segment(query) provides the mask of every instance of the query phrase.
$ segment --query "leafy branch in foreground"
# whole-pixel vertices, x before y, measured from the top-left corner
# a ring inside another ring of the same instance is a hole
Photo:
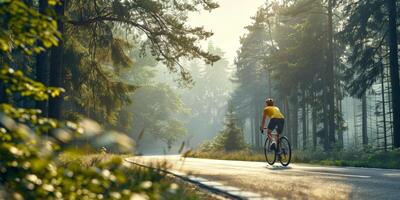
[[[8,95],[10,95],[15,92],[20,93],[24,97],[30,97],[37,101],[41,101],[46,100],[50,97],[55,97],[60,95],[65,90],[61,88],[49,87],[44,86],[42,83],[33,80],[25,76],[22,71],[18,70],[16,71],[12,68],[5,67],[0,69],[0,79],[6,87],[5,89]]]
[[[100,126],[93,122],[88,120],[81,121],[79,124],[71,122],[63,122],[39,116],[41,110],[17,108],[10,104],[0,104],[0,151],[2,155],[0,162],[1,169],[0,191],[6,191],[4,198],[13,198],[18,199],[22,198],[33,199],[87,198],[92,199],[103,197],[107,199],[114,199],[115,194],[109,189],[117,191],[129,181],[124,178],[120,158],[107,164],[85,168],[74,166],[58,167],[58,158],[60,154],[69,150],[79,144],[85,144],[82,140],[87,141],[92,141],[91,147],[97,149],[104,145],[109,146],[117,146],[121,152],[131,150],[133,143],[127,136],[116,133],[109,133],[101,130]],[[49,93],[56,96],[53,92],[61,89],[51,89],[44,87],[27,87],[20,90],[13,90],[41,100],[46,100],[50,95],[37,96],[37,94],[45,94]],[[10,77],[0,79],[3,85],[6,80],[15,85],[25,82],[34,85],[41,85],[19,72],[17,78]],[[125,191],[125,197],[127,198],[133,193]],[[76,188],[71,191],[71,187]]]
[[[57,23],[49,16],[40,14],[37,10],[31,8],[24,3],[24,1],[18,0],[4,0],[0,2],[0,23],[1,27],[0,36],[0,50],[4,52],[10,52],[18,49],[22,50],[27,54],[38,53],[45,50],[45,48],[49,48],[58,44],[59,39],[61,36],[57,29]],[[49,5],[55,5],[59,0],[49,0]],[[42,46],[38,45],[36,41],[41,41]]]
[[[122,161],[121,156],[106,162],[84,167],[76,162],[63,163],[59,156],[70,151],[84,148],[93,151],[103,146],[112,147],[119,152],[132,152],[134,144],[130,138],[123,134],[105,131],[95,122],[88,120],[82,120],[78,122],[62,121],[40,116],[40,110],[21,107],[11,103],[0,103],[0,199],[133,199],[137,198],[148,199],[154,199],[162,196],[174,198],[183,192],[175,187],[171,188],[169,183],[163,182],[153,174],[143,172],[138,169],[128,168]],[[38,101],[44,101],[50,98],[59,96],[64,90],[60,88],[52,88],[35,81],[28,77],[22,72],[10,67],[16,65],[12,61],[15,55],[29,56],[34,51],[36,52],[57,44],[56,40],[46,45],[47,37],[55,37],[59,34],[52,30],[57,30],[55,22],[51,16],[43,15],[26,6],[22,0],[14,0],[12,1],[0,1],[0,14],[1,18],[0,39],[1,44],[0,53],[3,58],[7,57],[11,60],[5,59],[0,68],[0,87],[7,92],[9,96]],[[59,1],[49,0],[49,5],[53,5]],[[135,176],[126,176],[126,174],[135,174]],[[16,19],[17,24],[11,23]]]

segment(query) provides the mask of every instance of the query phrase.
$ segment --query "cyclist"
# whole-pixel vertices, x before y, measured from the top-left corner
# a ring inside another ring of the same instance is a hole
[[[270,135],[275,128],[277,132],[277,138],[279,138],[279,136],[282,132],[284,127],[284,115],[282,114],[277,106],[274,106],[274,102],[271,98],[267,98],[265,104],[262,121],[260,128],[260,129],[263,134],[266,118],[266,117],[270,118],[269,125],[268,123],[267,130],[267,134]],[[272,136],[272,141],[270,147],[270,149],[274,150],[276,146],[276,138]]]

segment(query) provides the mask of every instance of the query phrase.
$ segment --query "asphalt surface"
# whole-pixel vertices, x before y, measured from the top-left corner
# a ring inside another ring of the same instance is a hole
[[[142,156],[128,159],[146,165],[153,165],[156,163],[167,162],[170,170],[192,175],[220,183],[226,186],[230,186],[256,193],[266,198],[269,197],[280,199],[373,199],[388,200],[386,199],[400,200],[400,170],[393,170],[366,168],[340,167],[331,167],[300,164],[290,164],[289,167],[283,167],[279,164],[271,166],[264,162],[231,161],[189,158],[184,159],[179,156]]]

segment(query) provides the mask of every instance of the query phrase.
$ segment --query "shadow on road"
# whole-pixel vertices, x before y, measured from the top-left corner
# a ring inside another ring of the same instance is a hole
[[[288,167],[282,166],[268,165],[264,168],[271,170],[289,170],[293,168],[289,166]]]

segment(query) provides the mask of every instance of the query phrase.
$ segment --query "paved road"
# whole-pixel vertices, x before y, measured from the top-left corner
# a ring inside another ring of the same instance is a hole
[[[216,181],[225,185],[240,188],[246,191],[257,193],[264,197],[272,197],[280,199],[375,199],[384,200],[389,199],[400,200],[400,170],[369,169],[365,168],[315,166],[300,164],[292,164],[288,167],[281,167],[280,165],[270,166],[263,162],[231,161],[189,158],[183,159],[178,156],[143,156],[139,157],[129,158],[133,161],[148,165],[150,163],[165,162],[169,163],[171,170],[183,172],[207,179],[207,180]]]

